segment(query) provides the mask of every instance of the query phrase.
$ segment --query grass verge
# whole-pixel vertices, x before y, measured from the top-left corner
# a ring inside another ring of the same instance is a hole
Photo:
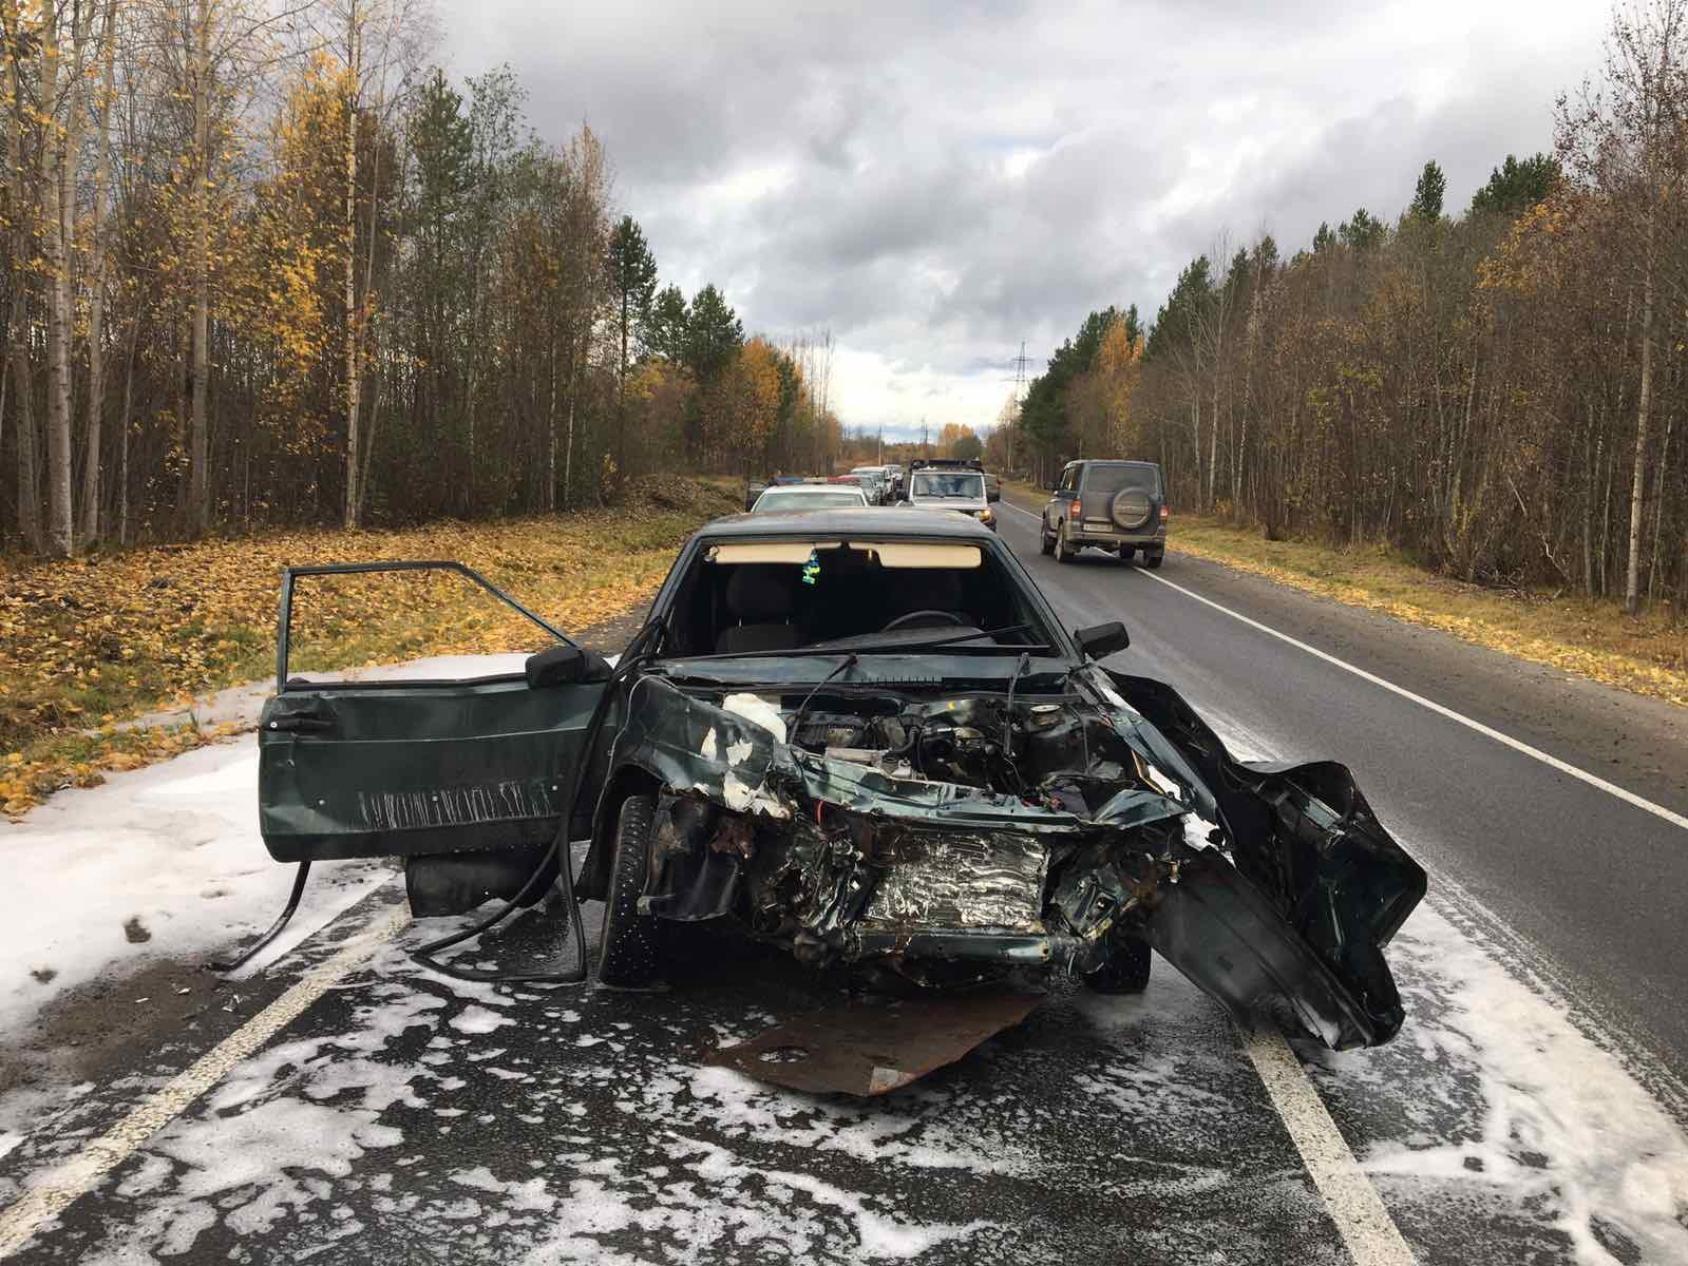
[[[1688,624],[1662,610],[1628,618],[1616,602],[1537,591],[1502,591],[1440,577],[1381,545],[1343,548],[1306,540],[1266,541],[1258,530],[1238,527],[1202,516],[1174,513],[1169,550],[1230,566],[1301,590],[1453,634],[1469,642],[1630,691],[1688,706]],[[1008,489],[1016,505],[1036,511],[1047,501],[1047,493],[1019,483]]]
[[[578,630],[624,611],[653,592],[686,535],[707,519],[741,508],[737,491],[723,484],[674,477],[641,485],[638,502],[613,509],[482,523],[443,522],[412,529],[371,532],[312,531],[124,551],[51,564],[0,560],[0,811],[15,816],[63,786],[97,784],[102,769],[130,768],[178,753],[218,735],[195,727],[117,728],[120,722],[186,702],[196,695],[273,673],[279,572],[284,565],[357,560],[419,558],[461,560],[564,631]],[[462,579],[430,573],[305,579],[295,600],[293,668],[318,670],[397,661],[423,656],[537,649],[545,635]]]

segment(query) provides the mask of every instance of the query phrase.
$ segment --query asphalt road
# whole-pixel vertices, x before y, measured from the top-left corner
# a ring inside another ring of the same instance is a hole
[[[1214,608],[1204,597],[1679,813],[1688,811],[1688,741],[1673,711],[1170,554],[1158,578],[1095,554],[1063,567],[1037,554],[1034,521],[1005,507],[1002,532],[1072,624],[1123,618],[1134,637],[1117,666],[1174,682],[1245,756],[1338,757],[1351,765],[1381,817],[1432,871],[1432,894],[1389,951],[1409,1011],[1406,1029],[1388,1048],[1337,1055],[1241,1030],[1162,962],[1139,999],[1061,992],[1022,1025],[905,1091],[867,1103],[790,1095],[699,1064],[700,1051],[830,1000],[818,982],[779,954],[700,948],[674,992],[647,997],[458,984],[418,970],[402,951],[441,929],[405,925],[391,884],[309,940],[227,1009],[214,1002],[89,1070],[0,1162],[0,1251],[28,1218],[18,1261],[979,1261],[1320,1263],[1688,1261],[1688,1155],[1678,1090],[1688,1039],[1677,1005],[1688,950],[1674,924],[1688,831]],[[559,940],[556,916],[535,916],[481,952],[486,961],[514,962]]]

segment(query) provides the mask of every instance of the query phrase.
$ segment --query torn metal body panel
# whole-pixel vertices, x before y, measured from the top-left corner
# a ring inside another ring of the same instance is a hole
[[[862,701],[855,743],[896,739],[922,767],[920,773],[872,747],[836,745],[850,714],[830,713],[815,736],[806,717],[787,744],[770,728],[653,674],[634,686],[611,763],[642,769],[662,787],[650,876],[639,908],[658,919],[725,918],[813,963],[877,963],[919,978],[933,962],[1086,974],[1102,966],[1124,936],[1145,939],[1198,985],[1239,1013],[1285,1007],[1308,1033],[1337,1048],[1376,1044],[1397,1031],[1403,1014],[1381,950],[1424,889],[1423,873],[1382,830],[1340,765],[1252,766],[1236,762],[1175,692],[1155,681],[1099,676],[1053,705],[1038,695],[1010,714],[1005,700],[984,696],[912,703],[885,696]],[[933,764],[958,777],[975,769],[985,786],[931,777]],[[1006,764],[995,734],[1011,732],[1017,756]]]

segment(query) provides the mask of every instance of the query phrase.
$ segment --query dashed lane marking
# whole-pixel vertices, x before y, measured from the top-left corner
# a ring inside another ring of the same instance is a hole
[[[376,920],[325,961],[308,971],[304,976],[205,1055],[143,1101],[111,1129],[29,1187],[19,1199],[0,1213],[0,1259],[19,1251],[44,1224],[55,1217],[231,1071],[301,1015],[329,989],[362,964],[409,921],[403,906]]]
[[[1307,653],[1329,664],[1407,700],[1661,819],[1681,829],[1688,830],[1688,816],[1678,813],[1435,701],[1405,688],[1150,571],[1141,569],[1136,573],[1172,589],[1246,625]],[[1039,516],[1014,506],[1008,507],[1033,520],[1039,520]]]

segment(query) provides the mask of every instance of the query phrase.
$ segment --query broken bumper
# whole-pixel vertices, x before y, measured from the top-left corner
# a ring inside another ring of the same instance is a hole
[[[1239,1015],[1263,1011],[1282,1015],[1334,1049],[1379,1044],[1399,1030],[1404,1014],[1382,950],[1424,893],[1425,874],[1381,828],[1344,767],[1328,763],[1289,766],[1237,763],[1176,692],[1156,681],[1109,674],[1116,701],[1103,733],[1116,759],[1101,761],[1087,739],[1085,777],[1104,767],[1119,778],[1086,806],[909,777],[800,749],[763,725],[689,694],[656,676],[635,685],[611,763],[641,770],[662,786],[668,803],[641,908],[660,917],[693,920],[731,916],[808,962],[989,963],[1074,975],[1094,971],[1118,936],[1146,940],[1194,983]],[[1130,761],[1154,779],[1118,773]]]

